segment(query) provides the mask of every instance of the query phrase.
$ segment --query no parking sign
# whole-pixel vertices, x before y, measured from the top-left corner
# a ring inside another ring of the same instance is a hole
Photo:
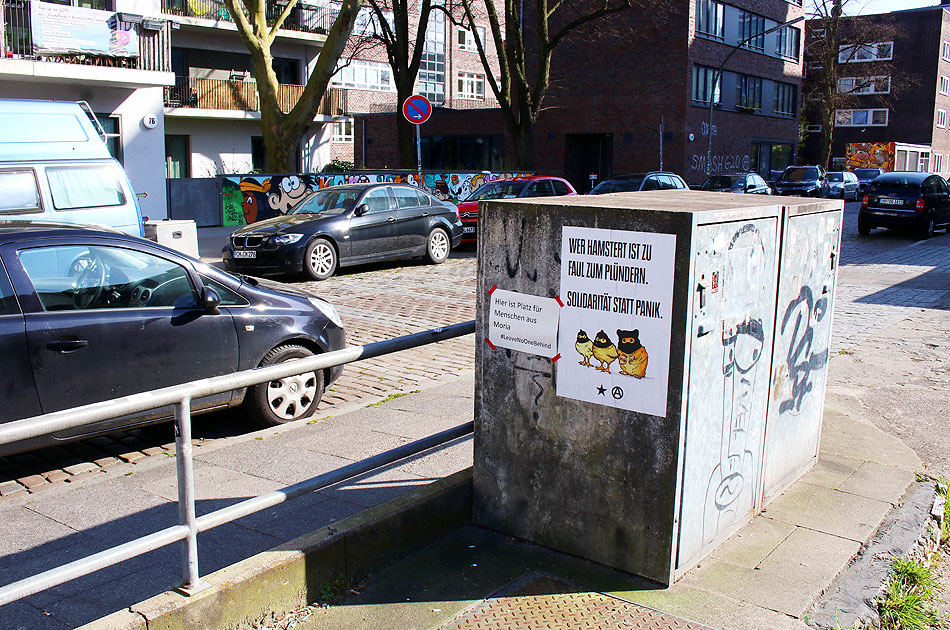
[[[432,113],[432,106],[429,100],[425,96],[419,95],[413,95],[406,100],[403,104],[402,111],[405,118],[411,123],[418,125],[427,121]]]

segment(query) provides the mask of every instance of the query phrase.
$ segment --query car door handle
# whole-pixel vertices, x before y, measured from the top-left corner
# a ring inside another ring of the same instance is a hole
[[[47,348],[50,350],[65,353],[74,352],[88,345],[88,341],[83,339],[78,339],[76,340],[65,340],[55,341],[47,343]]]
[[[387,222],[389,223],[393,223],[397,220],[393,217],[389,217],[388,219],[387,217]]]

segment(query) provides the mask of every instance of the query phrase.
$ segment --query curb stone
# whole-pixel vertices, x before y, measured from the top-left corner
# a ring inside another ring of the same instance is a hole
[[[910,554],[922,539],[931,537],[928,528],[932,521],[932,509],[935,497],[935,487],[932,481],[917,481],[910,486],[897,506],[891,510],[877,530],[850,563],[829,586],[812,607],[808,621],[809,625],[818,628],[845,628],[857,624],[875,627],[879,622],[876,601],[883,592],[893,557]]]

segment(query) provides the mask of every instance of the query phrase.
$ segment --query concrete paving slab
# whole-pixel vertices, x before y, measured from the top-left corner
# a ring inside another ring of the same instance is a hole
[[[76,628],[74,624],[60,621],[41,609],[22,601],[17,601],[0,608],[0,619],[16,620],[16,625],[1,626],[13,630],[31,630],[35,629],[50,630],[69,630]]]
[[[349,464],[352,460],[312,451],[292,450],[287,445],[296,439],[291,433],[287,433],[257,440],[243,442],[240,448],[230,449],[221,449],[196,456],[196,460],[234,470],[253,476],[278,482],[283,485],[290,485]]]
[[[214,504],[215,509],[280,488],[284,484],[271,480],[265,479],[199,460],[195,460],[194,467],[195,498],[199,503],[196,507],[199,515],[204,513]],[[178,501],[177,481],[177,469],[172,467],[159,467],[136,474],[136,482],[139,487],[169,501]]]
[[[338,521],[354,513],[354,504],[317,493],[310,493],[269,509],[238,520],[235,524],[285,541],[294,539]]]
[[[413,475],[433,480],[443,475],[441,471],[450,470],[457,471],[473,466],[473,436],[468,436],[410,459],[400,465],[399,469]]]
[[[636,602],[704,623],[723,630],[748,630],[754,628],[774,630],[813,630],[804,622],[780,612],[770,610],[708,590],[677,584],[672,589],[623,592],[613,593]]]
[[[711,553],[703,563],[707,564],[713,561],[719,561],[749,569],[754,569],[767,557],[796,529],[795,525],[757,515],[753,520]]]
[[[890,503],[809,484],[799,483],[793,486],[769,505],[765,512],[766,517],[863,543],[881,522],[886,514],[893,507]]]
[[[320,491],[321,495],[332,498],[365,508],[373,507],[383,502],[403,494],[409,489],[429,484],[434,480],[409,474],[400,469],[392,467],[384,467],[349,480],[344,486],[337,486]]]
[[[828,454],[852,458],[916,471],[922,468],[920,460],[914,452],[896,438],[884,432],[857,416],[846,417],[836,412],[826,409],[823,418],[822,439],[820,449],[819,459]]]
[[[802,482],[834,489],[839,488],[864,462],[858,459],[830,454],[823,454],[813,468],[800,478]]]
[[[910,484],[917,478],[913,472],[905,469],[882,465],[872,462],[864,462],[853,475],[840,486],[841,491],[865,497],[887,502],[894,505],[898,503]]]
[[[0,530],[0,573],[4,573],[3,568],[7,558],[16,554],[40,547],[48,549],[47,545],[55,544],[65,537],[76,533],[75,529],[36,511],[27,506],[17,506],[3,512],[3,526]],[[21,532],[30,532],[30,536],[24,536]]]
[[[288,443],[287,447],[294,450],[301,449],[348,459],[357,460],[370,457],[391,449],[399,447],[412,441],[411,439],[371,430],[367,431],[360,431],[359,440],[353,441],[353,427],[346,423],[336,423],[325,428],[316,438],[312,436],[299,439]]]
[[[439,412],[440,401],[435,401],[435,408],[430,407],[429,412],[424,414],[412,411],[405,411],[386,405],[381,405],[364,409],[349,415],[346,420],[347,426],[351,427],[355,435],[359,435],[363,432],[372,430],[415,440],[423,438],[436,432],[457,426],[463,422],[471,420],[471,416],[467,415],[463,419]]]

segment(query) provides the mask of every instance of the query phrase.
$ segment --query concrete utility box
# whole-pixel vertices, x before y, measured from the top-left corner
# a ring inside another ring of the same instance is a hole
[[[145,237],[167,247],[174,249],[195,258],[199,258],[196,224],[194,220],[164,220],[160,221],[146,221],[144,227]]]
[[[689,191],[665,191],[480,204],[476,372],[475,521],[501,531],[669,584],[750,519],[762,503],[763,479],[777,489],[805,470],[816,456],[827,345],[824,334],[811,333],[809,352],[799,351],[807,326],[802,286],[827,298],[820,323],[830,325],[835,273],[830,254],[838,249],[842,203]],[[782,318],[790,311],[779,346],[773,352],[777,307]],[[796,235],[794,248],[782,255],[782,231]],[[773,405],[777,428],[771,431],[765,421]],[[808,425],[810,436],[799,436],[793,422]],[[777,365],[792,356],[792,369]],[[767,456],[782,460],[770,468]]]

